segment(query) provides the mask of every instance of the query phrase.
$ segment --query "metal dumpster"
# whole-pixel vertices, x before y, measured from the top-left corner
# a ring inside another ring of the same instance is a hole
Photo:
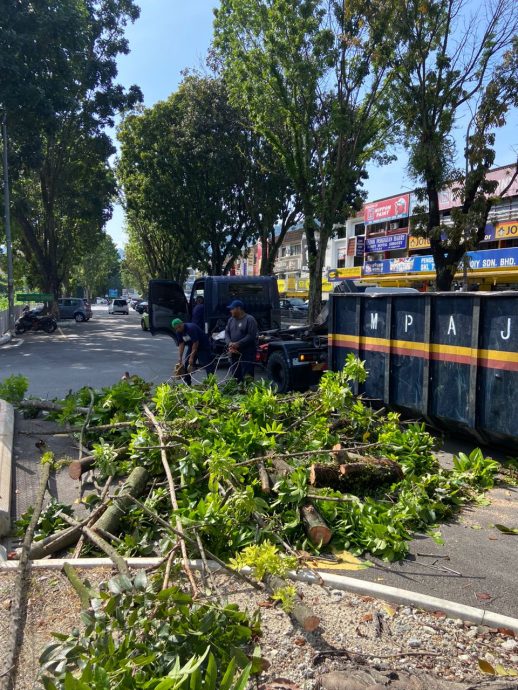
[[[415,416],[423,417],[441,427],[468,433],[480,440],[518,447],[518,292],[488,293],[342,294],[330,294],[329,351],[329,368],[335,372],[342,368],[347,354],[352,353],[365,361],[369,376],[357,392]]]

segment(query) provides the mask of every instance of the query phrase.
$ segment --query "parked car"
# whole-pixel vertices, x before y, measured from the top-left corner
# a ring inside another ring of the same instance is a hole
[[[92,310],[89,302],[82,298],[77,298],[66,297],[58,299],[59,319],[74,319],[78,322],[88,321],[92,316]]]
[[[282,298],[280,301],[281,317],[287,319],[305,319],[308,314],[308,306],[302,298]]]
[[[129,309],[127,300],[122,298],[117,298],[119,299],[114,299],[110,302],[108,312],[110,314],[116,314],[116,313],[129,315]]]
[[[129,306],[135,310],[137,306],[143,300],[140,298],[130,298],[129,302]]]
[[[136,305],[135,310],[140,314],[147,313],[148,309],[148,302],[146,301],[141,301],[140,303]]]

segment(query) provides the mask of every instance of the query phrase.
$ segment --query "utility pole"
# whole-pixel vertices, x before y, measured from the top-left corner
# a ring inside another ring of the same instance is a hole
[[[4,208],[7,260],[7,276],[8,298],[8,329],[12,334],[14,331],[14,289],[12,248],[10,216],[9,179],[8,170],[8,149],[7,126],[7,115],[4,111],[2,126],[3,152],[3,186]]]

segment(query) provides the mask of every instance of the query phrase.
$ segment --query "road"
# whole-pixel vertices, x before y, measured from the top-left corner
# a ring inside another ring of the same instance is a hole
[[[176,346],[173,340],[166,336],[152,336],[140,329],[140,315],[130,309],[130,315],[108,315],[108,307],[94,305],[92,320],[80,324],[72,320],[60,321],[58,330],[50,335],[41,332],[25,334],[20,338],[0,348],[0,378],[15,374],[22,374],[29,379],[29,394],[45,398],[60,397],[83,386],[101,387],[111,385],[121,378],[125,371],[141,376],[148,381],[158,383],[168,379],[178,359]]]

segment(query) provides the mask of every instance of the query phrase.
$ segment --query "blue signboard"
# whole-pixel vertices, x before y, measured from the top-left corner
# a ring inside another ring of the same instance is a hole
[[[108,291],[108,296],[111,298],[117,298],[118,296],[118,290],[116,289],[111,289],[111,287]]]
[[[418,256],[414,256],[371,262],[365,262],[363,269],[363,275],[399,273],[426,272],[433,272],[435,268],[433,256]],[[518,268],[518,247],[501,249],[487,250],[469,252],[469,270],[475,270],[507,268]]]
[[[365,250],[365,237],[363,236],[358,236],[357,238],[356,236],[356,241],[355,256],[359,257],[364,256]]]
[[[405,249],[407,246],[407,240],[408,236],[405,232],[396,234],[377,237],[366,238],[365,243],[365,250],[368,252],[378,252],[391,251]]]

